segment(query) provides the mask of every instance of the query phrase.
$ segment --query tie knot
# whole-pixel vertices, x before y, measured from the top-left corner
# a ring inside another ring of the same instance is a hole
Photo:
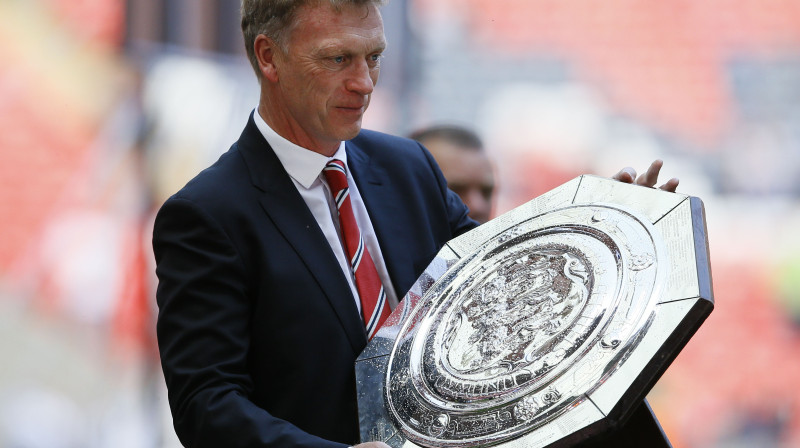
[[[347,188],[347,179],[344,161],[337,159],[333,159],[328,162],[323,170],[323,172],[331,189],[335,194],[342,190]]]

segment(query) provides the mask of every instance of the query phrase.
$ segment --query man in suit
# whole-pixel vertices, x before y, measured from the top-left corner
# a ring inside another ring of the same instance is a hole
[[[353,212],[386,294],[387,308],[395,305],[446,241],[475,226],[462,202],[449,190],[431,155],[414,141],[360,130],[360,121],[378,77],[385,42],[377,0],[327,3],[244,1],[242,22],[248,53],[261,84],[261,99],[238,141],[215,164],[196,177],[163,205],[155,221],[154,240],[158,278],[158,340],[176,431],[186,447],[339,447],[359,441],[353,365],[368,339],[355,276],[340,235],[341,227],[323,169],[332,158],[344,161]]]
[[[378,77],[385,42],[378,0],[243,0],[242,25],[247,52],[261,85],[259,104],[231,149],[164,203],[156,218],[153,241],[158,273],[158,340],[175,428],[182,443],[190,447],[344,447],[359,442],[354,377],[354,361],[391,307],[403,296],[445,242],[475,226],[462,202],[449,190],[433,158],[421,145],[411,140],[361,130],[361,120]],[[361,448],[387,447],[377,442],[357,445]],[[354,225],[358,245],[350,245]]]

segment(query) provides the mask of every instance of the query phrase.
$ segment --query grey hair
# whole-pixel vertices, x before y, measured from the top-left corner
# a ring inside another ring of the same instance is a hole
[[[307,5],[319,6],[327,2],[338,12],[346,5],[358,6],[373,4],[377,6],[383,6],[388,0],[241,0],[241,26],[248,58],[260,81],[261,75],[254,49],[254,43],[257,36],[263,34],[272,40],[286,53],[288,49],[288,36],[294,27],[295,16],[298,9]]]

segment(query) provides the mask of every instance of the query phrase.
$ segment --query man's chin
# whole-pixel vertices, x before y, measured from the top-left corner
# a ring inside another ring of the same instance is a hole
[[[361,129],[361,120],[348,126],[340,128],[340,133],[339,139],[344,141],[352,139],[356,137],[360,133]]]

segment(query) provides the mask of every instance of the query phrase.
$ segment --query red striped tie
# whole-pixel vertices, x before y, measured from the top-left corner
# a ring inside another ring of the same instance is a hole
[[[326,166],[323,171],[335,201],[339,214],[340,225],[345,247],[355,276],[356,287],[360,297],[363,319],[365,326],[368,340],[371,339],[390,314],[390,309],[387,303],[385,292],[372,259],[364,242],[356,221],[354,215],[349,193],[345,165],[341,160],[333,159]]]

